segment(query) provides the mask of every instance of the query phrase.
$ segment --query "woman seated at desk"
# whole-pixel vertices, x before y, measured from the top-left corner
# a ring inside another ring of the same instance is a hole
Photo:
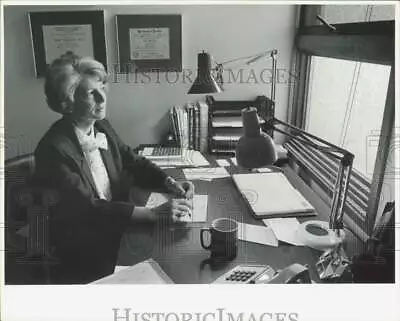
[[[106,96],[107,74],[103,65],[99,62],[90,58],[82,58],[69,51],[50,64],[45,81],[45,93],[49,108],[64,116],[54,123],[40,141],[35,151],[36,172],[35,177],[36,184],[57,190],[60,201],[50,221],[50,232],[51,244],[55,250],[54,254],[59,261],[54,268],[57,283],[82,283],[91,281],[112,273],[116,263],[121,236],[126,227],[131,224],[154,223],[161,220],[173,223],[179,221],[181,217],[191,214],[191,206],[187,199],[193,197],[193,185],[189,182],[178,183],[148,159],[138,155],[122,141],[106,119]],[[167,191],[179,197],[163,205],[151,209],[134,205],[129,199],[129,189],[133,185],[149,189]]]

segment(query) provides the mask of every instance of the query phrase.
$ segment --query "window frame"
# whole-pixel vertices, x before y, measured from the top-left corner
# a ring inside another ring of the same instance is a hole
[[[293,97],[290,116],[292,124],[300,128],[305,129],[307,114],[307,103],[310,74],[311,56],[317,56],[380,64],[391,66],[390,75],[377,153],[380,157],[376,159],[368,201],[368,205],[365,220],[361,226],[357,225],[356,229],[358,235],[363,239],[371,234],[376,219],[390,145],[390,139],[394,130],[395,96],[395,21],[358,22],[354,23],[331,24],[337,30],[333,31],[326,25],[309,25],[317,21],[316,17],[322,10],[322,5],[302,5],[300,9],[298,30],[295,40],[295,58],[294,71],[297,76],[297,82],[293,89]]]

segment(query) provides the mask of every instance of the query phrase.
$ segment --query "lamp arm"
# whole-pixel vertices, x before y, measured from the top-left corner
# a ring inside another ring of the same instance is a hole
[[[245,56],[228,60],[221,62],[222,63],[214,62],[218,65],[222,65],[224,66],[226,65],[237,61],[251,59],[246,62],[247,65],[251,64],[256,61],[270,54],[272,59],[272,55],[277,55],[277,51],[276,49],[272,49],[255,55],[253,54],[254,55]]]
[[[329,151],[332,151],[346,155],[346,159],[348,162],[352,162],[352,158],[355,156],[346,150],[327,141],[321,138],[307,132],[301,129],[282,121],[275,118],[274,118],[271,120],[263,119],[265,120],[270,124],[266,125],[272,127],[272,129],[277,130],[278,130],[274,125],[275,123],[281,125],[285,126],[301,134],[302,134],[302,136],[311,138],[323,144],[332,148],[333,149]],[[321,147],[315,144],[315,145],[318,150]],[[307,143],[305,143],[309,145],[311,144]],[[262,114],[261,117],[263,118]],[[312,144],[314,143],[309,142]]]
[[[348,189],[354,156],[353,154],[342,148],[328,142],[301,129],[279,120],[275,118],[267,119],[262,115],[259,115],[266,121],[262,126],[263,130],[269,131],[274,130],[292,138],[293,140],[312,147],[319,151],[337,159],[340,161],[335,183],[330,211],[329,222],[329,227],[335,231],[339,237],[340,231],[343,227],[344,206]],[[283,125],[295,132],[295,134],[278,128],[274,124]],[[319,145],[311,140],[314,140],[322,145]]]
[[[329,221],[329,227],[332,229],[337,230],[341,228],[342,221],[338,221],[338,217],[340,212],[339,210],[341,206],[341,199],[344,199],[341,197],[342,193],[343,183],[344,167],[340,165],[336,179],[332,201],[330,212]]]
[[[249,59],[246,63],[247,66],[270,54],[272,61],[272,68],[271,91],[271,99],[275,104],[276,89],[277,67],[277,59],[278,49],[273,49],[260,53],[260,54],[241,57],[225,61],[221,63],[215,62],[216,66],[214,69],[217,74],[216,78],[217,82],[223,85],[223,76],[222,76],[224,68],[226,65],[237,61]]]
[[[343,227],[344,206],[347,194],[350,178],[352,168],[352,164],[348,165],[342,160],[340,165],[336,182],[335,186],[334,195],[332,200],[331,211],[330,216],[329,227],[334,230],[339,237],[340,231]]]
[[[276,93],[276,87],[277,69],[277,50],[273,50],[271,53],[272,63],[272,73],[271,92],[271,99],[274,103],[274,104],[276,103],[275,99]]]
[[[281,133],[294,139],[295,140],[305,144],[314,148],[329,155],[330,156],[340,160],[343,158],[335,154],[336,151],[329,147],[326,147],[318,145],[306,139],[306,137],[291,134],[280,129],[275,127],[272,127],[273,130]]]

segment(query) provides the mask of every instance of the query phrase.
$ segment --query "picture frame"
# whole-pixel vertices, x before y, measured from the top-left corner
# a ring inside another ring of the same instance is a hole
[[[97,11],[75,11],[53,12],[30,12],[28,16],[31,32],[35,71],[36,77],[39,78],[44,76],[48,65],[56,58],[68,51],[72,51],[81,56],[90,56],[102,63],[107,68],[106,44],[105,37],[104,11],[99,10]]]
[[[117,43],[119,63],[119,71],[123,73],[156,71],[160,72],[177,71],[182,71],[182,22],[181,15],[177,14],[164,15],[158,14],[156,15],[116,15],[117,37]]]

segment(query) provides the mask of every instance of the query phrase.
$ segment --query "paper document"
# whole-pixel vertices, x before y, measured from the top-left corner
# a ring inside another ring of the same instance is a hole
[[[233,165],[237,166],[238,165],[237,162],[236,157],[232,157],[234,158],[230,158],[231,161]]]
[[[116,268],[114,273],[110,275],[93,282],[91,284],[169,284],[173,283],[173,282],[157,263],[153,259],[149,259],[135,265],[127,267],[122,267]]]
[[[272,229],[273,232],[279,241],[285,242],[291,244],[298,246],[304,245],[298,236],[298,228],[300,224],[296,218],[274,218],[270,219],[263,219],[264,224]]]
[[[224,159],[217,159],[216,161],[219,166],[223,167],[230,166],[230,164],[228,160]]]
[[[219,127],[224,127],[239,128],[243,127],[243,122],[241,118],[236,116],[217,116],[219,117],[214,117],[212,120],[212,127],[216,128]],[[265,122],[265,120],[258,116],[258,120],[260,124]]]
[[[230,176],[229,172],[223,167],[218,167],[212,168],[208,167],[205,167],[201,168],[191,168],[183,169],[184,174],[187,180],[203,180],[210,181],[213,179],[219,178],[228,177]]]
[[[208,195],[194,195],[193,200],[193,210],[192,217],[184,217],[179,221],[186,222],[206,222],[207,218],[207,211]],[[146,207],[155,207],[160,205],[168,201],[168,197],[164,194],[158,193],[152,193],[149,198],[146,204]]]
[[[216,141],[225,142],[227,141],[232,142],[238,142],[241,137],[241,135],[215,135],[211,137],[213,138],[212,139]]]
[[[242,195],[252,209],[255,216],[261,218],[283,217],[294,216],[316,215],[313,207],[289,181],[282,172],[272,172],[270,173],[260,173],[238,174],[233,175],[233,180]]]
[[[263,226],[252,225],[243,223],[239,223],[238,237],[240,240],[262,244],[271,246],[276,247],[278,246],[278,241],[273,232],[271,228]]]

